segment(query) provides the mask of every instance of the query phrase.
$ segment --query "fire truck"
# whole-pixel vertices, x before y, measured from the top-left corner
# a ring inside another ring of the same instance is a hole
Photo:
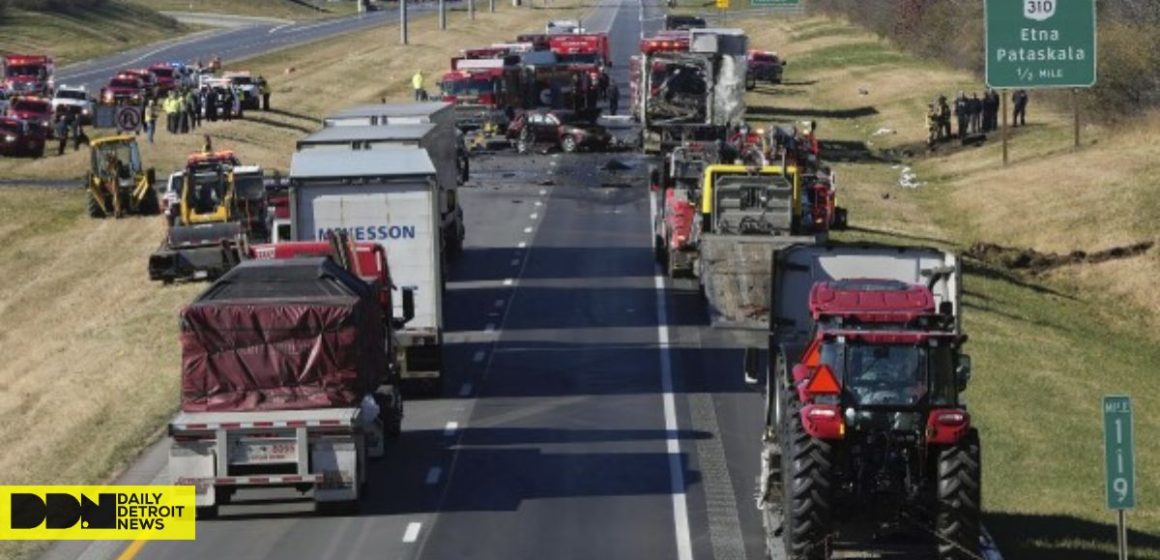
[[[565,64],[612,65],[609,53],[609,41],[607,33],[586,33],[582,34],[552,35],[548,37],[549,50],[556,54],[558,61]]]
[[[518,56],[505,56],[497,58],[452,58],[451,70],[444,74],[439,84],[442,91],[442,100],[455,104],[456,126],[464,131],[479,128],[489,121],[505,128],[507,121],[506,108],[522,107],[521,82],[521,70]]]
[[[663,33],[653,37],[642,39],[640,43],[641,54],[630,57],[629,66],[629,98],[631,102],[631,114],[634,121],[640,122],[640,109],[642,105],[642,94],[641,87],[643,72],[642,65],[645,58],[650,58],[657,53],[668,52],[687,52],[689,48],[689,41],[687,33]],[[650,65],[650,71],[653,75],[649,81],[654,84],[663,81],[665,73],[665,66],[664,62],[653,60]]]
[[[44,55],[32,55],[12,54],[3,56],[3,86],[13,95],[50,95],[54,87],[54,74],[55,66],[52,58]]]

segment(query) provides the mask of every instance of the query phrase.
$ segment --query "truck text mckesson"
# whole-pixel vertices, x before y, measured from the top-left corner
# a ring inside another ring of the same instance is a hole
[[[355,241],[369,241],[393,239],[416,239],[416,225],[383,225],[350,226],[343,228],[317,228],[316,239],[328,239],[328,233],[346,232]]]

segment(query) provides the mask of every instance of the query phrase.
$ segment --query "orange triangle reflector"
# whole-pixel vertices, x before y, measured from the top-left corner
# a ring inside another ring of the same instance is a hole
[[[832,371],[828,365],[822,364],[816,370],[813,376],[807,386],[806,391],[811,394],[817,394],[821,395],[828,394],[840,394],[840,387]]]

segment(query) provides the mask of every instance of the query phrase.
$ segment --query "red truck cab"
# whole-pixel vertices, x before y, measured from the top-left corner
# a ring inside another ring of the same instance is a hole
[[[12,54],[3,57],[3,87],[13,94],[18,95],[49,95],[54,88],[54,64],[52,58],[44,55],[32,55]]]
[[[42,157],[45,150],[46,136],[42,127],[22,120],[10,117],[0,117],[0,155],[11,157],[17,156]]]
[[[178,74],[177,70],[167,63],[158,63],[152,65],[148,68],[148,72],[153,76],[156,82],[156,87],[157,95],[165,95],[178,88]]]
[[[45,128],[46,130],[51,131],[54,115],[51,101],[47,99],[36,97],[22,97],[11,102],[8,109],[8,116],[28,122]]]
[[[138,77],[125,75],[117,75],[109,80],[106,86],[101,89],[100,102],[106,105],[112,105],[125,103],[136,104],[143,103],[146,98],[147,90],[145,85]]]
[[[549,49],[557,55],[557,59],[562,63],[569,64],[575,63],[607,66],[611,65],[608,35],[604,33],[587,33],[583,34],[570,34],[552,35],[548,37]]]

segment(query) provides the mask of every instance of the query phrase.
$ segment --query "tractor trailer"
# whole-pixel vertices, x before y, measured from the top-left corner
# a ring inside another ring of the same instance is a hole
[[[350,511],[357,508],[367,479],[366,460],[385,455],[384,438],[399,434],[402,416],[392,332],[397,321],[384,316],[378,299],[383,287],[368,283],[330,258],[302,258],[283,260],[252,260],[241,263],[215,282],[180,312],[181,368],[181,411],[167,424],[170,438],[168,473],[173,484],[194,486],[199,517],[212,517],[240,491],[255,487],[285,487],[311,493],[320,511]]]
[[[860,245],[798,245],[777,249],[772,256],[765,404],[758,500],[763,516],[767,557],[794,560],[821,560],[872,547],[880,557],[915,557],[960,560],[982,558],[980,519],[980,444],[962,395],[970,377],[970,357],[963,353],[961,271],[956,256],[933,249]],[[746,381],[756,384],[759,351],[751,349],[746,358]],[[892,535],[903,537],[869,542],[865,535]]]
[[[364,150],[345,152],[321,149],[308,149],[294,153],[291,165],[289,197],[292,238],[299,241],[321,241],[335,232],[345,232],[354,241],[374,242],[383,246],[389,256],[394,284],[414,290],[414,318],[398,332],[402,353],[402,378],[409,384],[417,384],[423,392],[438,392],[442,380],[443,298],[445,259],[438,172],[426,149],[400,147],[387,150]]]

